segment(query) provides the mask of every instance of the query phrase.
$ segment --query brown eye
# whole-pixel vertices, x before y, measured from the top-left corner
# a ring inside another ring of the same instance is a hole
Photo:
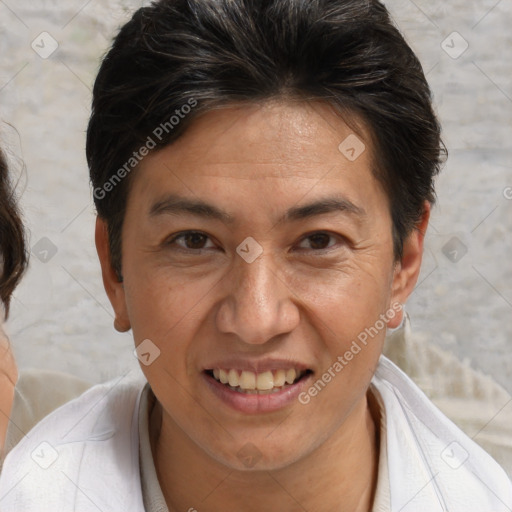
[[[191,233],[183,236],[184,241],[187,248],[194,249],[199,249],[204,248],[205,243],[208,237],[200,233]]]
[[[324,233],[319,233],[321,234],[315,234],[308,237],[311,242],[311,245],[310,243],[312,249],[324,249],[328,247],[331,236]]]
[[[318,232],[307,236],[303,239],[299,245],[300,249],[318,250],[318,251],[327,249],[333,247],[336,243],[336,237],[328,233]]]
[[[192,232],[188,232],[182,233],[176,236],[170,241],[170,245],[178,245],[181,249],[190,250],[200,250],[213,247],[214,246],[211,241],[208,235],[200,232]]]

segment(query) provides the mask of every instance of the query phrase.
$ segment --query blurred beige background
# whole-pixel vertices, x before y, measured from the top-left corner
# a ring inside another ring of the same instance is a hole
[[[10,153],[33,250],[29,272],[16,294],[8,327],[20,367],[39,367],[66,371],[95,382],[106,380],[137,366],[130,333],[120,335],[113,330],[111,309],[103,290],[93,240],[94,212],[84,153],[85,137],[93,79],[111,37],[140,2],[121,0],[58,1],[42,0],[0,0],[0,134]],[[512,117],[512,6],[511,0],[429,1],[396,0],[385,2],[422,62],[434,93],[436,106],[444,127],[444,138],[451,156],[438,182],[438,204],[433,215],[420,283],[407,305],[414,332],[421,333],[425,342],[441,347],[491,376],[512,394],[512,151],[510,145]]]

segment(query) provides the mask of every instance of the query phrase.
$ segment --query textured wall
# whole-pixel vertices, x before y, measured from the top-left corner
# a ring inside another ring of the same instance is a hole
[[[94,213],[84,154],[85,130],[90,105],[90,90],[100,58],[115,30],[141,2],[116,0],[88,1],[3,0],[0,4],[0,114],[2,139],[14,156],[15,166],[33,253],[30,270],[16,296],[8,328],[21,367],[40,367],[64,370],[95,381],[105,380],[137,365],[131,353],[131,334],[120,335],[113,330],[111,309],[103,290],[93,242]],[[398,24],[421,59],[433,89],[450,158],[438,182],[438,203],[432,218],[421,280],[408,305],[414,330],[426,333],[428,339],[490,374],[512,393],[512,187],[512,154],[510,146],[512,111],[512,6],[509,0],[433,0],[394,0],[387,3]],[[21,170],[20,157],[27,167]]]

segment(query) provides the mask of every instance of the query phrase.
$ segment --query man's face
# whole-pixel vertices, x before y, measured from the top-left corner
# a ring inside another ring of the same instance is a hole
[[[323,103],[271,103],[212,111],[195,121],[177,142],[145,158],[133,177],[122,234],[122,284],[114,284],[110,295],[118,319],[130,324],[137,345],[144,341],[146,360],[155,360],[142,368],[163,409],[163,421],[180,428],[196,446],[225,465],[244,469],[243,450],[260,458],[258,468],[279,468],[305,457],[351,422],[350,418],[366,407],[366,392],[380,355],[385,333],[381,320],[396,302],[407,298],[393,256],[392,227],[387,196],[371,172],[372,150],[368,136],[358,136]],[[396,325],[400,316],[388,314],[390,327]]]

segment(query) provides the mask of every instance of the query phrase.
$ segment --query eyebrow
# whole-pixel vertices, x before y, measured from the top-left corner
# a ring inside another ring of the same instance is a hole
[[[149,213],[150,217],[154,217],[165,214],[177,215],[184,214],[189,214],[206,219],[218,220],[226,224],[233,224],[235,220],[233,216],[213,205],[207,203],[201,200],[190,199],[175,195],[170,195],[165,198],[155,203],[151,208]],[[291,208],[283,215],[278,219],[277,224],[296,221],[337,212],[343,212],[352,216],[361,217],[366,215],[365,210],[347,199],[342,197],[329,197],[301,206],[296,206]]]

